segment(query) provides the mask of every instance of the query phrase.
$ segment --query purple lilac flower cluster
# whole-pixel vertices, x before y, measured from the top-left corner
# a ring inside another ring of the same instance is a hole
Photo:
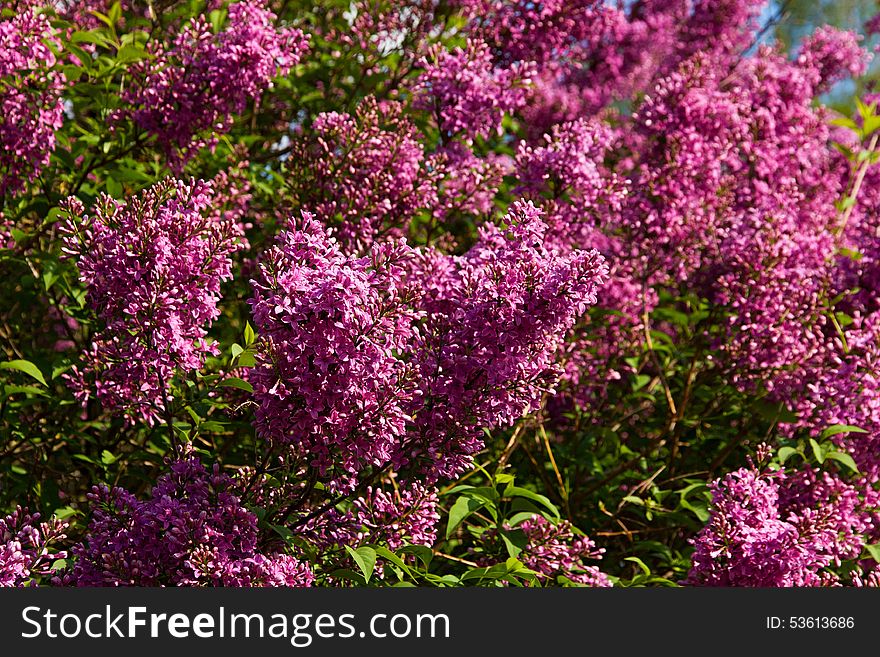
[[[88,303],[104,326],[93,337],[81,367],[74,367],[66,377],[84,405],[93,395],[106,407],[120,411],[129,422],[144,421],[152,424],[165,418],[172,382],[177,373],[200,369],[204,356],[216,350],[206,339],[206,328],[219,315],[220,283],[231,278],[231,255],[241,247],[241,227],[230,215],[215,212],[212,184],[201,181],[184,182],[167,179],[123,203],[103,195],[90,215],[75,198],[68,203],[69,219],[66,224],[65,253],[76,258],[80,275],[88,290]]]
[[[555,360],[564,337],[579,316],[596,301],[598,286],[606,279],[608,268],[600,254],[593,250],[576,251],[564,256],[552,251],[543,243],[547,228],[541,217],[542,211],[530,202],[515,202],[505,217],[506,231],[491,225],[481,228],[479,241],[464,256],[451,258],[427,251],[419,263],[425,324],[420,331],[416,361],[422,388],[415,411],[418,438],[404,458],[423,460],[424,475],[431,481],[461,474],[469,464],[472,455],[482,447],[482,428],[509,425],[538,403],[542,396],[550,393],[559,374]]]
[[[527,543],[519,557],[525,566],[535,571],[541,579],[548,580],[559,577],[563,577],[582,586],[597,587],[608,587],[612,585],[608,577],[588,561],[601,559],[604,550],[596,548],[595,543],[588,537],[576,534],[573,527],[568,521],[562,520],[555,524],[542,516],[537,515],[521,522],[517,527],[525,533]]]
[[[511,424],[552,387],[556,372],[554,360],[563,335],[592,302],[608,268],[595,250],[557,256],[542,245],[545,229],[539,208],[530,203],[516,203],[506,217],[507,231],[490,226],[481,230],[480,241],[462,258],[415,250],[391,241],[374,245],[370,254],[357,258],[344,255],[323,227],[306,214],[297,230],[285,233],[263,261],[252,305],[263,342],[251,378],[259,405],[256,424],[258,432],[269,441],[296,444],[298,452],[324,475],[333,464],[351,487],[364,466],[418,467],[429,483],[462,473],[482,444],[481,427]]]
[[[758,587],[827,586],[837,583],[838,577],[824,567],[841,564],[841,560],[858,558],[863,546],[863,536],[876,534],[875,520],[867,509],[876,503],[876,490],[866,504],[858,488],[828,474],[805,470],[790,475],[782,471],[763,472],[753,468],[743,468],[727,475],[713,484],[713,510],[708,524],[693,541],[695,548],[687,584],[706,586],[747,586]]]
[[[60,543],[66,536],[67,524],[56,519],[40,523],[40,515],[28,513],[19,506],[12,514],[0,519],[0,587],[22,587],[39,575],[51,577],[55,560],[63,560],[67,554],[62,550],[57,550],[55,544]]]
[[[406,432],[407,407],[413,394],[413,385],[405,364],[397,356],[411,342],[418,313],[412,307],[412,294],[403,284],[403,260],[410,256],[410,250],[401,243],[376,244],[369,255],[358,258],[346,257],[326,232],[326,228],[306,213],[295,229],[281,235],[277,244],[263,257],[252,303],[254,318],[261,336],[257,367],[249,373],[258,407],[255,425],[259,434],[271,442],[293,444],[298,455],[326,475],[332,468],[331,476],[339,486],[354,486],[359,472],[367,466],[382,466],[391,460],[396,444]]]
[[[366,98],[359,105],[354,115],[333,112],[320,114],[314,120],[312,137],[297,137],[290,155],[291,165],[287,182],[290,202],[315,214],[316,218],[333,229],[333,234],[345,252],[352,253],[367,248],[374,240],[404,237],[413,218],[420,210],[433,207],[437,203],[436,174],[429,173],[420,134],[399,103]]]
[[[61,97],[65,82],[64,75],[55,69],[56,55],[52,48],[60,48],[60,43],[46,15],[39,13],[36,8],[25,6],[14,16],[0,19],[0,196],[17,193],[34,180],[48,163],[56,142],[55,132],[62,126],[63,108]]]
[[[525,103],[529,74],[527,67],[517,65],[504,69],[494,67],[490,50],[486,43],[470,39],[464,48],[456,48],[452,53],[439,47],[434,48],[423,63],[424,69],[416,85],[416,106],[434,113],[440,129],[448,135],[461,135],[468,139],[479,136],[485,138],[494,133],[501,133],[501,123],[503,116],[517,110]]]
[[[204,17],[196,18],[186,25],[171,43],[154,53],[155,57],[141,67],[140,74],[123,95],[129,106],[117,119],[130,112],[139,128],[156,136],[173,169],[179,171],[190,157],[200,149],[215,144],[218,135],[227,131],[234,115],[240,114],[268,88],[276,76],[285,74],[298,63],[307,49],[307,40],[299,29],[276,27],[274,14],[259,0],[230,4],[225,28],[215,35]],[[208,137],[200,136],[207,131]]]
[[[313,576],[307,565],[286,554],[263,554],[257,551],[257,517],[241,505],[233,479],[219,471],[219,466],[208,469],[190,455],[169,464],[169,472],[159,478],[148,500],[141,501],[122,488],[96,487],[89,496],[92,516],[85,541],[72,549],[75,565],[68,577],[68,583],[80,586],[311,586]]]

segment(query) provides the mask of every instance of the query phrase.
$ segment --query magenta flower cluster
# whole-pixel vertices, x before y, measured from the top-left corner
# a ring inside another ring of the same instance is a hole
[[[92,515],[86,540],[71,550],[76,560],[67,582],[79,586],[309,586],[314,578],[308,566],[285,554],[267,555],[257,551],[257,517],[241,505],[233,479],[219,471],[219,465],[208,470],[193,455],[169,464],[169,472],[159,478],[148,500],[143,501],[121,488],[96,487],[90,495]]]
[[[290,157],[289,186],[292,201],[314,213],[317,219],[331,228],[343,251],[353,253],[365,249],[375,240],[405,236],[413,218],[422,209],[433,207],[438,202],[433,175],[429,173],[420,134],[399,103],[368,98],[361,102],[353,115],[333,112],[319,114],[314,120],[312,136],[296,138]]]
[[[30,514],[19,506],[12,514],[0,519],[0,587],[23,587],[40,576],[52,576],[55,560],[63,560],[67,554],[62,550],[58,550],[57,546],[65,537],[66,523],[56,519],[40,523],[40,514]]]
[[[219,315],[220,283],[231,278],[231,255],[241,247],[241,228],[231,215],[219,211],[211,184],[200,181],[185,182],[167,179],[123,203],[104,195],[89,215],[75,198],[68,203],[69,218],[65,226],[65,254],[76,258],[82,282],[87,286],[89,305],[103,326],[92,338],[81,367],[74,367],[66,377],[84,405],[94,396],[107,408],[118,410],[129,422],[144,421],[152,424],[165,418],[175,375],[200,369],[205,356],[217,350],[206,338],[208,325]]]
[[[404,363],[397,356],[412,339],[418,313],[411,306],[411,294],[403,284],[403,259],[411,256],[404,244],[378,243],[369,255],[359,258],[346,257],[320,224],[306,213],[297,228],[280,236],[278,244],[265,254],[254,287],[253,316],[261,338],[258,363],[249,376],[258,405],[255,425],[259,434],[270,442],[290,444],[313,467],[337,480],[340,485],[353,485],[359,472],[368,466],[381,466],[390,461],[400,439],[406,433],[407,409],[414,389]]]
[[[120,119],[130,112],[138,126],[156,137],[174,169],[180,170],[189,158],[201,148],[215,144],[218,136],[228,130],[234,115],[240,114],[268,88],[277,75],[284,75],[299,62],[307,47],[307,40],[299,29],[276,27],[274,14],[259,0],[230,4],[225,27],[215,35],[205,18],[196,18],[184,26],[173,42],[159,48],[152,60],[142,66],[135,82],[126,89],[123,99],[130,105],[116,117]]]
[[[354,487],[359,472],[367,466],[416,468],[431,482],[462,473],[482,443],[482,427],[507,426],[532,407],[554,385],[556,354],[565,333],[596,298],[596,291],[608,271],[603,259],[593,250],[558,256],[542,245],[545,229],[538,208],[530,203],[516,203],[506,217],[507,231],[485,227],[477,244],[461,258],[416,251],[399,242],[378,243],[363,257],[345,256],[323,227],[307,214],[296,230],[284,233],[263,259],[252,302],[255,321],[262,338],[257,365],[249,375],[255,391],[257,432],[269,441],[295,445],[297,454],[325,474],[334,465],[333,482]]]
[[[469,40],[465,47],[450,52],[440,47],[434,47],[423,63],[424,69],[416,85],[416,106],[433,113],[441,130],[449,136],[462,136],[467,139],[478,137],[486,138],[495,133],[502,133],[501,123],[503,116],[520,108],[525,102],[530,73],[528,67],[517,65],[507,68],[494,68],[489,46],[481,41]]]
[[[61,97],[65,81],[64,76],[55,69],[56,57],[52,49],[60,47],[60,43],[46,15],[37,12],[36,8],[25,7],[14,16],[0,19],[0,195],[17,193],[29,182],[33,181],[48,163],[56,141],[55,133],[62,126],[63,108]]]
[[[588,537],[576,534],[572,526],[568,521],[562,520],[555,524],[543,516],[537,515],[521,522],[517,527],[525,533],[526,545],[518,557],[525,566],[535,571],[541,580],[552,582],[555,578],[564,578],[583,586],[596,587],[608,587],[612,585],[607,575],[603,573],[591,562],[602,558],[604,550],[596,548],[595,543]]]
[[[863,548],[863,535],[876,532],[871,506],[876,506],[876,491],[865,501],[858,488],[828,474],[809,471],[788,475],[784,472],[763,472],[749,467],[728,474],[713,485],[713,512],[708,524],[694,540],[693,565],[686,583],[704,586],[742,586],[761,587],[828,586],[838,583],[838,577],[824,568],[832,564],[839,566],[842,560],[857,559]]]
[[[482,428],[510,425],[525,412],[536,407],[542,396],[551,393],[558,374],[556,356],[566,334],[586,308],[596,302],[598,286],[605,281],[609,268],[596,250],[575,251],[562,256],[543,243],[547,228],[541,218],[542,211],[530,202],[515,202],[505,218],[506,231],[491,225],[481,228],[479,241],[463,256],[455,258],[428,252],[419,261],[416,274],[424,291],[422,305],[427,317],[418,335],[417,365],[422,389],[415,412],[417,437],[403,454],[407,460],[418,459],[429,481],[460,475],[470,463],[470,457],[483,446]]]

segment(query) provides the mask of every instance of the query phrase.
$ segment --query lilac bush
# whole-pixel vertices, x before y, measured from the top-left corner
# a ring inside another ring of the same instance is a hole
[[[880,113],[877,108],[876,16],[858,33],[832,25],[794,26],[787,9],[756,0],[688,0],[612,3],[595,0],[355,0],[351,3],[197,0],[10,0],[0,6],[0,417],[0,582],[10,586],[875,586],[878,582],[880,466]]]

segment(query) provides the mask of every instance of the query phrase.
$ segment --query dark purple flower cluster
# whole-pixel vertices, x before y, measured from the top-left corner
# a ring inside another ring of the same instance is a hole
[[[88,288],[88,303],[104,326],[95,333],[81,369],[76,367],[66,376],[83,404],[94,395],[105,407],[120,410],[130,423],[140,420],[152,423],[164,418],[175,374],[200,369],[204,356],[216,350],[206,339],[206,328],[219,315],[220,284],[231,277],[231,254],[241,248],[241,227],[232,216],[216,207],[211,183],[167,179],[123,203],[103,195],[92,214],[86,214],[82,204],[73,198],[68,203],[69,218],[66,224],[65,253],[76,258],[81,278]]]
[[[142,66],[134,84],[127,88],[123,97],[130,106],[116,118],[132,113],[137,126],[156,136],[173,169],[180,170],[189,158],[200,149],[215,144],[218,135],[227,131],[234,115],[240,114],[268,88],[276,76],[285,74],[298,63],[307,48],[307,40],[299,29],[275,27],[275,16],[261,0],[230,4],[225,28],[215,35],[205,17],[196,18],[186,25],[170,44],[159,48],[154,58]]]
[[[46,15],[40,14],[35,8],[25,7],[14,16],[0,19],[0,196],[20,192],[28,182],[34,180],[48,163],[56,141],[55,133],[62,126],[63,108],[61,97],[65,81],[64,76],[55,69],[56,57],[53,48],[60,48],[60,43]]]
[[[557,578],[565,578],[579,585],[593,587],[608,587],[612,585],[610,579],[595,566],[587,562],[602,559],[603,550],[596,548],[595,543],[587,537],[576,533],[572,525],[568,521],[562,520],[555,524],[544,517],[536,515],[521,522],[517,527],[525,533],[526,545],[518,558],[529,568],[538,573],[540,579],[551,582]]]
[[[196,457],[186,456],[169,464],[169,472],[160,477],[148,500],[142,501],[122,488],[96,487],[89,496],[92,514],[86,540],[72,549],[75,564],[66,583],[83,586],[310,586],[314,578],[307,565],[286,554],[262,554],[257,551],[257,517],[241,505],[235,483],[215,465],[212,469],[205,468]]]
[[[12,514],[0,519],[0,587],[18,587],[25,586],[36,576],[51,576],[53,572],[52,568],[56,560],[65,559],[66,553],[56,549],[55,545],[64,539],[67,526],[64,522],[54,519],[48,522],[40,522],[40,515],[28,513],[19,506]]]
[[[431,482],[463,472],[482,443],[482,428],[511,424],[551,389],[556,376],[555,355],[567,330],[594,300],[608,269],[597,252],[583,251],[560,257],[542,245],[545,229],[539,208],[529,203],[516,203],[506,218],[507,231],[490,226],[482,229],[480,241],[461,258],[416,251],[396,242],[376,243],[368,255],[357,258],[344,255],[322,227],[307,214],[296,231],[286,232],[263,260],[252,303],[262,341],[258,365],[250,374],[259,406],[256,423],[259,434],[270,441],[293,444],[309,464],[325,474],[334,465],[336,482],[353,485],[364,466],[416,467]]]
[[[358,258],[346,256],[312,215],[305,214],[294,230],[282,234],[277,245],[263,256],[252,302],[254,319],[261,337],[257,366],[249,374],[258,406],[255,424],[260,435],[271,442],[291,444],[307,462],[342,485],[354,485],[358,473],[368,466],[382,466],[390,461],[398,442],[406,432],[407,408],[413,394],[413,382],[400,356],[412,339],[418,313],[412,307],[412,294],[403,283],[403,260],[411,256],[410,249],[399,243],[376,244],[369,255]]]
[[[433,207],[438,202],[434,179],[437,175],[429,172],[420,134],[399,103],[379,101],[366,97],[353,115],[332,112],[319,114],[314,120],[312,137],[297,137],[291,150],[287,184],[291,202],[314,213],[317,219],[329,226],[344,252],[353,253],[367,249],[374,240],[404,237],[413,218],[422,209]]]
[[[482,428],[508,425],[537,406],[542,396],[551,393],[559,373],[555,359],[565,335],[588,307],[596,302],[597,289],[609,272],[603,258],[594,250],[575,251],[564,256],[545,246],[546,225],[541,219],[542,211],[530,202],[515,202],[505,218],[506,230],[489,225],[481,229],[479,241],[461,258],[427,252],[418,264],[425,322],[418,335],[416,359],[422,393],[412,415],[416,416],[416,436],[401,454],[406,460],[417,458],[428,481],[460,475],[483,444]]]

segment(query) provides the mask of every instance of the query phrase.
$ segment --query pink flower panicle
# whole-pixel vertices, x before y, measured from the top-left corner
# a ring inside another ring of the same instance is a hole
[[[465,139],[486,138],[493,134],[502,132],[501,123],[504,115],[518,109],[525,103],[531,68],[518,63],[508,68],[494,68],[489,46],[478,40],[469,39],[465,47],[449,51],[438,45],[434,47],[423,62],[424,70],[417,81],[415,91],[415,106],[436,115],[440,130],[451,136],[462,135]]]
[[[231,278],[231,255],[242,247],[241,228],[232,216],[215,208],[211,183],[168,179],[123,202],[102,195],[92,215],[87,215],[77,199],[68,200],[69,219],[65,225],[64,251],[68,256],[76,258],[82,282],[87,286],[89,304],[103,325],[95,334],[84,359],[84,370],[74,367],[67,376],[77,396],[85,404],[93,394],[106,408],[121,411],[130,423],[141,419],[151,424],[163,417],[172,380],[177,372],[199,370],[206,355],[215,353],[216,348],[206,341],[206,327],[219,316],[220,284]]]
[[[524,532],[525,544],[517,558],[528,568],[534,572],[542,583],[553,585],[564,579],[577,585],[589,587],[611,587],[612,583],[608,576],[590,562],[601,559],[605,549],[597,549],[595,543],[588,537],[579,533],[570,522],[563,520],[552,522],[539,514],[524,520],[515,526],[505,525],[506,531],[517,530]]]
[[[40,514],[29,514],[19,506],[14,512],[0,520],[0,587],[20,587],[28,585],[38,579],[52,576],[54,561],[66,558],[66,552],[56,550],[54,545],[66,539],[67,524],[57,519],[46,522],[40,522]]]
[[[436,184],[427,167],[420,134],[399,103],[378,101],[370,96],[361,101],[354,115],[332,112],[320,113],[313,122],[314,138],[296,138],[287,162],[287,185],[291,202],[297,207],[309,208],[320,221],[331,227],[341,249],[347,253],[366,251],[374,240],[404,237],[412,220],[420,210],[433,207],[437,202]]]
[[[391,491],[375,486],[368,486],[365,494],[354,499],[351,508],[344,512],[334,509],[306,523],[300,531],[301,536],[321,549],[342,545],[354,547],[366,544],[380,544],[394,551],[405,545],[433,546],[437,536],[437,525],[440,519],[438,508],[439,501],[436,489],[417,482],[410,482],[396,487]]]
[[[259,0],[250,0],[229,5],[226,26],[215,35],[205,18],[196,18],[186,25],[169,46],[160,46],[154,57],[138,68],[134,83],[123,94],[125,101],[131,105],[133,119],[140,128],[155,135],[173,170],[179,172],[190,157],[200,149],[215,144],[218,135],[229,131],[235,114],[243,113],[250,102],[257,101],[277,75],[286,75],[300,60],[307,48],[307,39],[299,29],[275,27],[275,15]]]
[[[554,357],[566,332],[596,299],[597,288],[607,276],[607,266],[596,251],[575,251],[563,257],[542,246],[546,228],[535,205],[518,201],[504,220],[509,228],[484,227],[477,244],[462,257],[446,256],[432,250],[416,251],[398,242],[376,243],[365,257],[346,256],[323,227],[308,215],[264,257],[251,304],[262,339],[257,366],[250,374],[257,402],[256,425],[259,434],[270,441],[293,445],[297,453],[325,475],[334,463],[338,472],[330,478],[353,485],[359,470],[390,464],[423,472],[430,483],[462,473],[482,443],[482,428],[509,424],[537,403],[558,375]]]
[[[422,471],[429,481],[458,476],[468,467],[472,454],[482,448],[482,428],[508,425],[536,406],[542,395],[549,391],[559,373],[554,358],[567,332],[596,298],[597,290],[607,277],[608,267],[597,251],[576,251],[562,257],[543,246],[547,226],[541,221],[541,210],[530,202],[515,202],[505,219],[506,230],[490,225],[481,228],[479,242],[462,257],[449,257],[429,252],[423,255],[419,265],[426,323],[418,336],[417,363],[422,394],[417,398],[412,415],[417,416],[418,439],[404,446],[402,458],[423,460]]]
[[[828,26],[821,26],[802,42],[797,62],[803,68],[813,71],[816,77],[812,84],[819,93],[828,89],[835,83],[846,78],[858,78],[864,74],[872,57],[860,46],[861,36],[849,31],[841,30]]]
[[[196,457],[185,457],[170,464],[170,471],[159,478],[149,500],[141,501],[121,488],[96,487],[89,495],[92,515],[85,541],[74,547],[75,565],[67,576],[68,584],[86,586],[310,586],[314,578],[309,568],[288,554],[266,555],[257,551],[257,517],[241,505],[233,480],[219,471],[219,465],[207,470]]]
[[[413,392],[405,364],[397,357],[412,339],[418,312],[412,308],[412,292],[404,286],[402,262],[412,251],[401,242],[375,244],[368,255],[358,258],[345,256],[323,226],[305,212],[300,223],[280,236],[277,244],[264,255],[258,277],[254,282],[253,316],[261,338],[257,365],[249,374],[258,407],[255,424],[260,435],[271,442],[291,445],[309,464],[334,479],[338,485],[355,485],[357,474],[367,466],[381,466],[390,461],[395,443],[405,434],[408,417],[405,407]]]
[[[708,524],[693,541],[695,548],[690,571],[686,583],[693,585],[769,587],[804,586],[826,586],[837,581],[836,576],[825,568],[859,556],[864,545],[864,535],[876,533],[874,515],[878,493],[861,494],[864,487],[847,483],[836,477],[807,468],[795,473],[757,471],[753,468],[744,468],[728,474],[713,484],[713,508]]]
[[[14,16],[0,20],[0,196],[19,192],[47,166],[56,143],[55,132],[61,128],[63,121],[63,109],[61,97],[65,81],[64,76],[54,69],[56,58],[51,46],[61,49],[61,45],[46,15],[37,13],[34,8],[25,8]]]

